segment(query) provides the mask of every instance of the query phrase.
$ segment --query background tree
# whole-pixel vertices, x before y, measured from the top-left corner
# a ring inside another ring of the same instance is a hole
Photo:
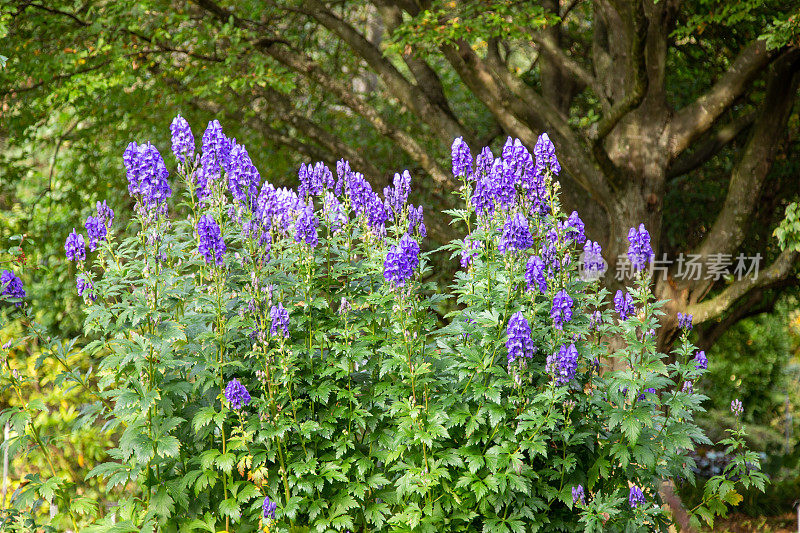
[[[656,283],[658,296],[670,299],[666,324],[672,327],[677,311],[695,314],[695,322],[707,322],[706,343],[794,280],[788,277],[796,261],[796,251],[779,251],[768,239],[787,199],[796,193],[797,114],[795,108],[800,57],[797,6],[775,0],[750,0],[735,3],[704,1],[546,0],[537,4],[506,1],[464,2],[392,2],[252,1],[36,2],[3,0],[0,5],[8,62],[1,75],[4,180],[0,200],[6,206],[24,192],[32,208],[14,219],[22,227],[37,219],[39,232],[63,238],[69,229],[50,217],[53,208],[84,203],[71,192],[80,181],[79,197],[101,184],[106,193],[122,189],[120,155],[131,129],[157,131],[150,139],[165,147],[164,126],[179,109],[198,131],[212,115],[222,118],[228,132],[252,147],[265,146],[264,154],[252,149],[258,167],[273,180],[290,175],[287,154],[331,163],[343,156],[380,186],[403,165],[428,176],[422,194],[433,239],[443,243],[457,230],[442,225],[437,215],[455,182],[446,164],[452,139],[461,135],[475,151],[487,143],[498,149],[509,135],[532,147],[538,134],[546,130],[559,148],[567,205],[579,208],[590,238],[600,241],[613,274],[629,227],[645,222],[658,254],[698,253],[705,264],[714,258],[759,253],[769,260],[757,277],[684,280],[674,268]],[[661,345],[671,342],[674,326],[662,333]],[[49,215],[42,221],[43,202]]]

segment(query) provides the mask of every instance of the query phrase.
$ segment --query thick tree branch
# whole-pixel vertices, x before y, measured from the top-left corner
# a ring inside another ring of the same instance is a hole
[[[678,111],[674,116],[671,124],[670,157],[674,159],[691,145],[693,141],[712,127],[715,122],[750,86],[763,70],[775,57],[777,53],[768,51],[764,40],[756,40],[742,50],[729,69],[710,89],[691,104]]]
[[[752,125],[757,115],[755,112],[748,112],[737,117],[729,123],[719,128],[705,139],[691,152],[684,152],[671,164],[667,173],[667,179],[672,179],[691,172],[705,163],[736,138],[746,129]]]
[[[766,269],[759,273],[757,277],[751,276],[743,278],[729,285],[717,295],[709,299],[688,306],[685,312],[694,316],[694,323],[701,323],[721,316],[737,300],[752,290],[771,286],[787,277],[790,273],[798,258],[798,253],[788,250],[781,253],[775,261]]]
[[[329,11],[324,4],[316,0],[309,0],[303,4],[309,7],[303,11],[328,29],[337,35],[376,72],[391,93],[415,115],[430,126],[433,132],[448,146],[456,136],[468,136],[461,124],[428,99],[424,91],[409,82],[383,55],[381,51],[352,26]]]
[[[739,248],[745,236],[751,214],[759,198],[763,182],[769,172],[780,137],[776,132],[783,130],[789,117],[796,94],[798,81],[797,66],[800,62],[800,49],[785,55],[774,64],[770,75],[762,108],[758,117],[752,127],[751,133],[740,158],[733,170],[724,204],[711,229],[699,247],[697,252],[704,258],[713,253],[732,253]]]

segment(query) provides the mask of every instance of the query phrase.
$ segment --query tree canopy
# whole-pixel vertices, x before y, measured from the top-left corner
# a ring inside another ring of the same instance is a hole
[[[645,222],[658,257],[697,254],[701,263],[759,253],[764,259],[759,275],[681,277],[677,263],[656,283],[657,295],[670,300],[662,344],[673,338],[676,312],[692,313],[710,341],[751,310],[768,308],[774,292],[792,284],[797,251],[780,249],[770,235],[797,191],[798,118],[796,101],[800,55],[800,18],[797,4],[775,0],[720,1],[704,0],[546,0],[534,4],[509,1],[358,2],[290,1],[104,1],[1,1],[0,31],[7,36],[1,54],[8,58],[0,76],[3,111],[0,133],[3,141],[0,205],[4,210],[23,200],[7,226],[60,241],[68,233],[64,213],[89,208],[87,201],[112,196],[117,205],[126,202],[120,155],[129,140],[149,140],[166,149],[165,126],[179,110],[199,133],[210,118],[220,118],[229,134],[247,145],[261,174],[274,182],[291,181],[299,161],[347,159],[380,187],[406,166],[418,180],[432,238],[442,243],[462,230],[446,226],[437,212],[447,206],[448,190],[458,186],[448,167],[452,139],[463,136],[475,153],[485,144],[499,150],[509,135],[532,147],[539,134],[546,131],[558,146],[566,204],[579,210],[591,239],[601,242],[611,277],[627,245],[627,229]]]

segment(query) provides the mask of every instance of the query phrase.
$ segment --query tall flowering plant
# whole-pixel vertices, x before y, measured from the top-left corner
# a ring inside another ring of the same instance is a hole
[[[226,136],[217,120],[207,126],[199,153],[188,123],[179,115],[171,125],[175,165],[167,165],[154,145],[131,143],[123,157],[138,226],[136,234],[118,239],[104,203],[86,224],[89,254],[82,234],[74,230],[64,243],[67,256],[78,263],[77,289],[85,296],[87,349],[99,356],[97,403],[86,408],[85,418],[103,420],[119,434],[114,449],[89,474],[105,481],[115,511],[94,518],[76,511],[66,480],[31,482],[13,500],[22,509],[35,497],[59,503],[59,511],[96,528],[303,531],[652,531],[671,522],[658,491],[662,480],[693,481],[691,449],[709,441],[691,419],[705,397],[695,385],[708,364],[683,335],[674,354],[657,353],[654,337],[661,302],[653,301],[645,268],[652,254],[645,227],[631,229],[629,253],[640,273],[635,284],[612,299],[598,278],[604,266],[599,244],[587,241],[579,214],[561,212],[556,149],[545,134],[531,151],[510,138],[498,156],[485,147],[475,159],[461,138],[453,142],[453,174],[461,179],[462,208],[448,212],[467,234],[441,250],[460,257],[461,268],[445,294],[424,281],[431,269],[422,207],[409,205],[410,173],[397,174],[381,195],[344,160],[333,171],[321,163],[300,167],[298,189],[279,188],[262,181],[245,148]],[[739,456],[734,476],[709,485],[703,502],[689,514],[708,521],[739,498],[736,486],[764,485],[757,458],[743,447],[741,426],[728,443]],[[3,289],[13,296],[20,292],[11,281]]]

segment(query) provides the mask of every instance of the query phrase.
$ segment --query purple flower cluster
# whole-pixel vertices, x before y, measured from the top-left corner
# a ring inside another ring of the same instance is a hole
[[[685,381],[682,387],[682,392],[684,392],[688,394],[692,394],[694,392],[693,387],[693,383],[690,381]]]
[[[419,256],[420,248],[417,242],[406,233],[400,240],[398,244],[389,248],[384,264],[384,279],[396,287],[402,287],[412,276],[419,263]]]
[[[145,209],[150,209],[156,207],[160,208],[171,195],[172,191],[167,179],[169,175],[162,157],[156,148],[149,143],[139,146],[135,142],[130,142],[123,155],[123,161],[126,168],[129,193],[140,200]]]
[[[267,495],[264,499],[262,506],[263,516],[264,519],[269,519],[274,520],[276,516],[277,505],[274,501],[273,503]]]
[[[737,417],[741,416],[743,413],[743,406],[742,402],[738,399],[734,399],[731,403],[731,404],[730,408],[732,413]]]
[[[696,365],[696,369],[701,370],[706,370],[708,367],[708,360],[704,351],[701,350],[696,353],[694,358]]]
[[[573,300],[565,290],[560,290],[554,297],[550,314],[556,328],[559,329],[563,329],[564,323],[569,322],[572,318],[572,312]]]
[[[481,246],[481,242],[478,240],[474,240],[471,236],[467,236],[464,243],[464,247],[460,253],[460,261],[461,267],[466,269],[472,264],[474,259],[479,253]]]
[[[320,222],[314,214],[313,204],[309,204],[302,207],[299,212],[295,225],[296,232],[294,237],[296,242],[304,243],[313,248],[317,246],[318,242],[318,235],[317,228]]]
[[[205,214],[199,220],[197,226],[197,231],[199,239],[198,251],[205,259],[207,263],[212,263],[219,264],[227,249],[222,237],[220,228],[214,219],[210,214]]]
[[[531,331],[529,323],[522,313],[519,311],[512,315],[508,322],[507,333],[508,338],[506,342],[507,354],[508,363],[511,363],[519,357],[525,357],[529,358],[533,357],[535,349],[531,336]]]
[[[244,145],[233,143],[230,153],[230,170],[227,176],[229,189],[233,198],[242,205],[252,208],[259,192],[260,175],[255,166],[254,166]]]
[[[93,289],[93,285],[90,280],[84,279],[84,276],[79,276],[76,281],[76,285],[77,291],[79,296],[83,296],[84,292],[88,290],[90,291]],[[93,300],[95,300],[95,296],[90,292],[89,297]]]
[[[234,410],[239,410],[250,403],[251,397],[249,393],[239,380],[234,378],[226,386],[224,393],[226,399]]]
[[[452,172],[455,177],[464,177],[469,178],[472,174],[472,159],[469,147],[462,137],[458,137],[454,141],[451,148],[452,162]]]
[[[578,215],[577,211],[573,211],[566,221],[560,224],[560,225],[564,231],[564,235],[566,239],[574,241],[578,243],[582,243],[586,241],[585,230],[585,225]]]
[[[107,228],[109,228],[113,225],[114,217],[114,211],[108,206],[106,201],[101,202],[97,201],[96,205],[97,217],[101,219],[104,223]]]
[[[549,372],[553,373],[556,385],[565,385],[575,377],[577,370],[578,352],[574,344],[567,346],[562,344],[558,352],[553,353],[547,357],[546,367]]]
[[[677,313],[678,321],[678,327],[687,331],[692,329],[693,316],[690,314],[686,314],[679,312]]]
[[[562,169],[555,155],[555,147],[547,134],[543,133],[537,140],[534,150],[535,163],[537,168],[537,173],[544,172],[545,169],[549,169],[553,174],[558,175]]]
[[[179,113],[173,120],[170,127],[172,146],[172,150],[176,158],[182,163],[186,163],[186,160],[191,158],[194,153],[195,145],[194,136],[188,123]]]
[[[638,396],[638,400],[641,401],[646,399],[647,398],[646,393],[656,394],[656,389],[654,388],[647,388]]]
[[[408,199],[410,189],[411,177],[409,171],[405,170],[402,174],[395,173],[393,181],[393,187],[385,187],[384,192],[385,206],[394,218],[399,218]]]
[[[644,224],[640,224],[639,228],[630,228],[628,235],[629,247],[627,254],[628,259],[636,270],[642,270],[650,261],[654,254],[650,242],[650,236],[645,228]]]
[[[587,240],[584,246],[583,266],[583,270],[588,276],[593,277],[598,276],[605,270],[606,266],[602,256],[602,251],[599,243]]]
[[[573,504],[579,504],[585,505],[585,495],[583,486],[579,484],[578,486],[572,487],[572,492]]]
[[[409,224],[409,228],[408,233],[412,233],[416,230],[419,236],[424,239],[427,235],[427,230],[424,223],[423,208],[421,205],[415,208],[412,204],[409,204],[408,216]]]
[[[107,231],[106,225],[103,220],[98,217],[89,216],[85,223],[85,227],[89,241],[89,247],[90,251],[95,251],[99,244],[101,242],[106,239]]]
[[[531,234],[527,218],[522,213],[517,213],[506,222],[498,247],[499,251],[504,254],[509,251],[522,251],[528,249],[534,244],[534,240]]]
[[[67,238],[65,242],[65,251],[67,260],[74,261],[82,261],[86,259],[85,241],[83,236],[75,231],[74,227],[73,230]]]
[[[279,327],[281,331],[281,335],[286,339],[289,335],[289,312],[283,307],[281,303],[278,304],[271,307],[270,311],[271,327],[270,332],[272,336],[277,336]]]
[[[533,290],[535,286],[541,294],[545,294],[547,290],[546,265],[540,257],[534,255],[529,258],[526,266],[525,277],[527,284],[527,290]]]
[[[619,315],[621,320],[625,320],[630,316],[634,314],[635,310],[632,297],[629,293],[618,290],[613,299],[616,311]]]
[[[643,493],[641,489],[635,485],[630,488],[629,495],[629,504],[631,508],[635,508],[639,505],[644,504],[646,500]]]
[[[329,190],[334,188],[334,182],[333,175],[329,168],[323,162],[317,162],[313,167],[309,164],[301,164],[298,174],[300,185],[298,189],[298,193],[300,198],[306,199],[309,195],[318,196],[322,195],[324,190]]]
[[[323,217],[333,233],[339,230],[342,226],[348,222],[348,219],[341,204],[333,192],[327,191],[325,194],[323,201]]]
[[[12,298],[17,298],[22,299],[26,297],[26,293],[21,279],[12,272],[8,270],[3,270],[0,274],[0,289],[2,289],[0,295]],[[18,307],[22,306],[21,301],[14,304]]]
[[[212,120],[208,124],[202,138],[202,148],[201,163],[205,176],[210,179],[215,179],[219,177],[222,171],[228,169],[232,142],[225,135],[220,124],[217,120]]]

